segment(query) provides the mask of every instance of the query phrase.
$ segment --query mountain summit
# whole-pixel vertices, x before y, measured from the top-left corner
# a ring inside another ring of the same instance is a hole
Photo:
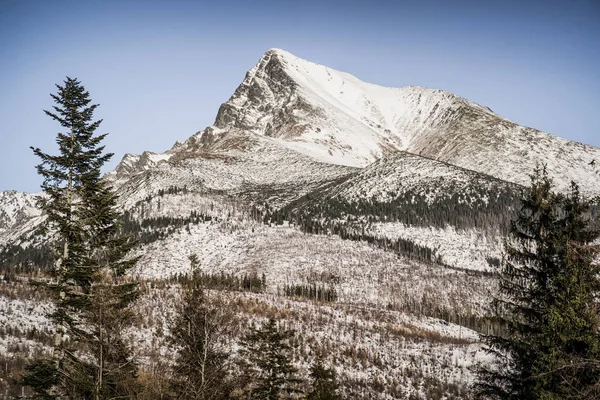
[[[391,152],[402,150],[452,164],[520,184],[529,184],[528,175],[537,164],[545,164],[559,187],[566,188],[572,179],[579,182],[584,192],[597,193],[598,172],[593,166],[593,160],[600,159],[600,149],[554,136],[534,129],[521,126],[494,113],[490,109],[445,91],[415,86],[392,88],[366,83],[349,74],[301,59],[284,50],[272,49],[265,53],[256,66],[249,71],[241,84],[227,102],[220,106],[214,125],[192,137],[192,143],[201,142],[213,146],[223,137],[230,137],[231,133],[269,138],[284,147],[328,163],[363,167]]]

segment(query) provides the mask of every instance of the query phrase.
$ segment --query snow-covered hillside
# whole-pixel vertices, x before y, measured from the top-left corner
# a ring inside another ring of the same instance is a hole
[[[465,202],[479,200],[483,203],[488,203],[490,199],[486,197],[488,191],[493,189],[497,191],[518,191],[519,187],[486,175],[402,151],[398,151],[378,160],[362,170],[341,184],[329,189],[326,195],[349,201],[358,201],[367,199],[379,202],[387,202],[392,200],[400,194],[410,192],[422,194],[429,205],[441,199],[448,198],[459,194],[463,197]]]
[[[131,155],[125,160],[130,168],[125,169],[120,166],[109,176],[118,188],[125,209],[129,209],[137,202],[171,187],[185,188],[200,194],[218,193],[256,202],[267,199],[274,204],[285,203],[322,185],[356,172],[355,168],[319,162],[308,156],[281,147],[270,138],[249,133],[230,132],[222,134],[217,145],[210,145],[194,136],[175,149],[169,151],[158,161],[134,159]],[[152,155],[157,160],[159,155]],[[194,208],[188,208],[187,213]]]
[[[592,161],[600,155],[600,149],[572,142],[517,125],[495,114],[489,109],[447,92],[420,87],[388,88],[363,82],[351,75],[301,59],[283,50],[274,49],[268,51],[250,71],[230,99],[221,106],[214,124],[161,154],[147,152],[125,155],[117,168],[106,176],[115,186],[130,226],[147,224],[144,233],[148,237],[159,219],[178,219],[178,224],[189,224],[193,212],[225,221],[232,213],[241,212],[243,221],[268,220],[276,209],[300,212],[338,223],[357,222],[348,233],[351,237],[358,230],[376,240],[381,238],[412,243],[431,260],[466,269],[486,269],[487,257],[498,258],[498,238],[514,210],[518,187],[505,181],[525,183],[536,162],[546,161],[560,188],[565,187],[571,179],[577,180],[588,194],[597,191],[599,181]],[[37,243],[32,234],[43,218],[33,207],[33,196],[11,192],[0,193],[0,243],[30,247]],[[144,248],[150,258],[164,250],[161,241]],[[170,275],[169,268],[152,271],[153,276]],[[197,232],[210,237],[214,232],[201,230]],[[444,237],[452,237],[455,250]],[[330,225],[323,232],[332,232]]]
[[[479,173],[401,151],[382,158],[346,178],[296,200],[279,210],[283,218],[302,222],[304,229],[313,232],[321,231],[338,233],[342,236],[362,240],[372,240],[385,247],[392,247],[405,254],[421,252],[419,256],[444,265],[462,269],[489,270],[489,260],[497,261],[500,257],[501,237],[507,232],[510,221],[517,213],[522,187]]]

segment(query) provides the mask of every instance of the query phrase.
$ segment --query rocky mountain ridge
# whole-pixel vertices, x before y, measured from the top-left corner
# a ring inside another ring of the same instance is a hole
[[[560,188],[567,188],[572,180],[578,181],[584,193],[598,194],[597,184],[600,172],[594,166],[593,161],[600,158],[600,148],[571,141],[530,128],[524,127],[496,114],[490,109],[445,91],[413,86],[398,88],[387,88],[363,82],[351,75],[301,59],[283,50],[273,49],[265,54],[254,68],[247,73],[245,79],[228,101],[221,106],[213,126],[195,135],[202,142],[214,143],[222,133],[234,130],[262,135],[276,139],[283,146],[329,163],[363,167],[391,152],[402,150],[446,162],[512,182],[525,185],[529,183],[528,175],[537,164],[546,164],[549,172]]]

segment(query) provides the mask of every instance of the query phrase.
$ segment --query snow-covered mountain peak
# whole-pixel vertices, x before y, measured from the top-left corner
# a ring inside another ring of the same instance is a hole
[[[425,120],[432,120],[448,108],[457,108],[466,101],[446,92],[413,86],[398,89],[383,87],[363,82],[352,75],[301,59],[279,49],[268,51],[248,73],[231,98],[220,107],[214,126],[219,130],[238,129],[280,139],[283,145],[323,161],[352,166],[365,166],[390,151],[407,148],[412,138],[420,131]]]
[[[221,105],[213,125],[174,146],[164,154],[145,153],[141,156],[127,155],[112,176],[126,177],[153,167],[164,161],[203,157],[209,154],[228,156],[237,152],[256,153],[259,158],[265,154],[261,146],[266,143],[297,152],[321,162],[356,167],[364,167],[385,156],[400,150],[423,156],[520,184],[528,184],[530,174],[536,165],[545,163],[560,189],[568,188],[572,179],[579,182],[584,193],[596,195],[600,173],[594,167],[594,160],[600,160],[600,149],[567,140],[519,125],[496,114],[490,109],[446,91],[416,86],[398,88],[384,87],[364,82],[349,74],[299,58],[284,50],[272,49],[265,53],[250,71],[228,101]]]
[[[350,74],[343,72],[299,58],[283,50],[273,49],[268,51],[248,73],[231,98],[221,106],[214,125],[221,130],[237,128],[284,139],[287,146],[329,162],[359,166],[365,166],[390,150],[407,150],[416,137],[448,121],[460,108],[469,107],[480,113],[494,115],[491,110],[445,91],[416,86],[397,88],[384,87],[364,82]]]
[[[221,134],[233,130],[271,137],[283,146],[328,163],[363,167],[387,154],[400,150],[408,151],[520,184],[529,184],[529,175],[536,164],[546,163],[559,188],[567,188],[572,180],[579,181],[585,193],[597,193],[598,172],[590,167],[594,159],[600,159],[600,149],[567,140],[519,125],[494,113],[491,109],[445,91],[417,86],[407,86],[400,88],[384,87],[364,82],[349,74],[302,59],[280,49],[270,49],[246,75],[245,79],[228,101],[221,106],[214,125],[210,132],[212,142],[218,141]]]

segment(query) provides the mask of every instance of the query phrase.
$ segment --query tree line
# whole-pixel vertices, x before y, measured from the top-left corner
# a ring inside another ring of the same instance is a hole
[[[312,284],[285,284],[283,287],[282,294],[291,297],[296,297],[326,302],[333,302],[337,301],[338,296],[335,288],[332,284],[327,287],[314,283]]]
[[[214,290],[220,290],[241,291],[257,293],[261,293],[265,291],[267,284],[266,276],[264,273],[259,276],[256,272],[244,274],[240,276],[223,272],[217,273],[198,272],[195,279],[198,279],[204,288]],[[190,278],[188,274],[179,273],[169,279],[170,281],[185,285]]]
[[[503,234],[508,233],[511,219],[515,216],[518,209],[521,187],[507,183],[503,185],[497,184],[490,185],[471,183],[461,191],[455,190],[450,195],[438,196],[431,200],[428,192],[415,188],[387,194],[390,200],[381,201],[376,198],[360,198],[348,200],[339,195],[333,195],[324,190],[308,194],[279,209],[272,209],[267,203],[261,207],[263,220],[280,224],[285,219],[299,225],[305,225],[313,221],[356,223],[367,224],[378,222],[398,222],[409,226],[434,227],[443,229],[450,226],[459,229],[476,229],[486,231],[498,231]]]
[[[392,251],[412,259],[424,262],[442,264],[441,256],[437,254],[435,250],[425,245],[420,244],[409,238],[399,238],[393,239],[383,236],[377,236],[369,232],[366,223],[352,222],[344,220],[332,220],[324,218],[314,218],[304,215],[300,216],[298,215],[290,216],[278,211],[270,211],[269,205],[265,203],[265,208],[261,209],[255,206],[252,209],[251,215],[255,216],[257,221],[267,224],[274,223],[280,225],[285,221],[290,221],[300,228],[302,232],[310,234],[326,235],[330,234],[337,235],[343,240],[362,241],[375,245],[386,250]]]

